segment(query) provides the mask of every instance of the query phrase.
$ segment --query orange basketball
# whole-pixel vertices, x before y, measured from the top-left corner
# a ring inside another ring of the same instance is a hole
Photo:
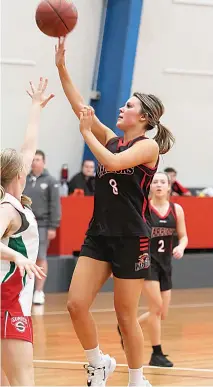
[[[38,6],[36,12],[36,17],[35,15],[37,25],[40,30],[45,34],[52,37],[58,37],[65,36],[75,28],[78,18],[78,13],[76,8],[72,1],[68,0],[42,0]]]

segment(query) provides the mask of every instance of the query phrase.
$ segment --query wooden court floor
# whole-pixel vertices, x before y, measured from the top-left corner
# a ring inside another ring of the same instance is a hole
[[[144,373],[153,386],[213,386],[213,289],[173,290],[171,309],[167,320],[163,322],[162,337],[163,348],[164,352],[169,354],[169,358],[175,363],[173,369],[147,367],[150,356],[150,345],[147,332],[144,330],[145,342],[145,364]],[[83,351],[75,335],[66,307],[67,294],[48,294],[46,298],[45,307],[41,306],[33,307],[35,376],[37,386],[86,386],[86,376],[83,367],[85,360]],[[128,371],[124,354],[120,346],[119,338],[116,331],[116,318],[113,306],[113,293],[100,293],[92,307],[99,331],[100,346],[103,352],[111,354],[116,358],[118,365],[113,375],[108,381],[107,386],[128,386]],[[146,307],[142,297],[139,312],[145,311]]]

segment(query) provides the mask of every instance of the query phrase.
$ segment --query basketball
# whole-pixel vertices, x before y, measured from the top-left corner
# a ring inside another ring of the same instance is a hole
[[[38,28],[45,34],[52,37],[58,37],[65,36],[75,28],[78,18],[78,13],[76,8],[72,1],[68,0],[42,0],[38,6],[36,11],[36,15],[35,17]]]

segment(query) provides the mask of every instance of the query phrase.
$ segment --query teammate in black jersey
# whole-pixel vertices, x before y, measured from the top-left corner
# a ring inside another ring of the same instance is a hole
[[[151,278],[144,283],[143,293],[147,296],[150,311],[142,315],[138,320],[142,326],[144,322],[148,322],[148,328],[153,351],[149,364],[155,366],[172,367],[173,363],[163,354],[161,347],[161,320],[165,319],[167,315],[171,297],[172,279],[172,256],[177,259],[182,258],[188,242],[187,236],[183,208],[178,204],[169,203],[168,194],[171,188],[168,175],[164,173],[156,173],[151,184],[151,199],[149,204],[151,217],[152,231],[152,236],[150,249],[151,251]],[[173,235],[177,232],[179,242],[177,246],[173,249]]]
[[[97,171],[94,212],[72,279],[69,295],[68,308],[76,333],[85,351],[89,364],[86,368],[88,373],[88,386],[105,386],[107,377],[114,371],[116,364],[115,360],[108,355],[100,353],[95,324],[89,311],[91,305],[96,295],[110,275],[112,270],[114,277],[114,301],[117,317],[123,337],[129,370],[129,386],[150,386],[149,382],[143,377],[142,369],[143,359],[143,336],[137,318],[137,311],[143,280],[149,277],[150,269],[149,243],[151,232],[149,221],[148,196],[150,185],[158,164],[159,153],[166,153],[170,148],[173,141],[173,135],[158,121],[164,112],[163,103],[155,96],[145,94],[135,93],[120,110],[117,125],[124,133],[124,137],[120,138],[111,130],[99,121],[91,108],[85,106],[85,102],[74,86],[65,67],[64,51],[64,39],[60,39],[56,52],[56,63],[64,91],[75,113],[80,119],[80,132],[99,163]],[[145,132],[157,127],[157,133],[155,140],[146,138]]]

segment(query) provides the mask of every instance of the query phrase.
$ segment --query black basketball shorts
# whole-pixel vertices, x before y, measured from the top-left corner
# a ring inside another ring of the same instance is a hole
[[[87,235],[81,249],[80,256],[86,256],[101,261],[109,262],[112,268],[112,272],[115,277],[125,279],[148,279],[150,275],[150,254],[149,250],[150,242],[149,238],[136,236],[130,237],[127,236],[117,237],[95,236]]]
[[[172,289],[172,269],[171,267],[165,268],[162,267],[157,261],[152,258],[151,259],[151,276],[146,280],[158,281],[160,284],[160,290],[162,291],[166,291]]]

